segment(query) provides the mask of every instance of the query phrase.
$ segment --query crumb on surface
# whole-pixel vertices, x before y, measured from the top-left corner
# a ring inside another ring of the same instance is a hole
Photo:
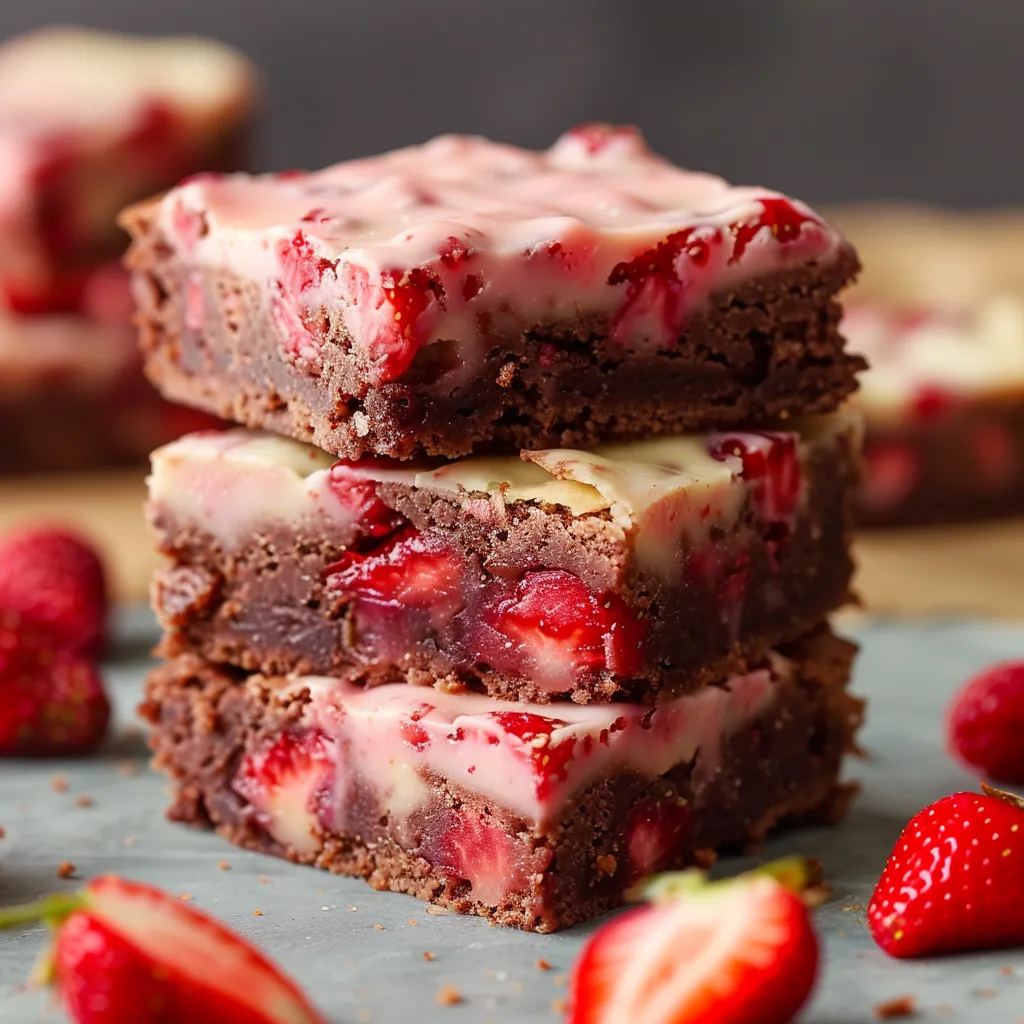
[[[409,925],[414,927],[419,925],[418,924],[418,920],[414,918],[410,918],[408,922]]]
[[[189,892],[183,892],[179,894],[179,899],[183,901],[188,902],[192,901],[194,897]]]
[[[6,838],[6,832],[3,826],[0,826],[0,839],[2,839]]]
[[[263,912],[261,909],[255,908],[253,910],[253,916],[263,916]]]
[[[62,879],[67,879],[72,877],[76,871],[75,865],[69,861],[66,860],[59,863],[56,870],[57,876]]]
[[[375,930],[377,930],[381,931],[385,930],[383,925],[379,923],[375,923],[373,926]]]
[[[129,835],[130,836],[125,836],[122,842],[125,847],[130,847],[134,846],[137,840],[135,836]]]
[[[269,882],[269,878],[265,875],[260,875],[258,878],[258,882],[261,884],[266,884]]]
[[[863,904],[849,904],[841,907],[841,912],[854,912],[861,911],[865,909]]]
[[[118,774],[125,778],[136,777],[139,773],[139,767],[135,762],[129,761],[122,761],[117,765],[117,769]]]
[[[442,1006],[451,1006],[459,1004],[463,1002],[463,998],[461,993],[457,987],[451,984],[447,984],[440,989],[436,997],[436,1002]]]
[[[556,975],[553,980],[556,985],[561,986],[563,985],[565,980],[563,975]]]
[[[1003,975],[1010,976],[1014,975],[1015,971],[1013,967],[1007,965],[999,968],[999,972]],[[0,837],[2,837],[2,829],[0,829]]]
[[[219,870],[223,871],[227,871],[231,870],[231,866],[226,860],[222,860],[218,862],[218,866]]]
[[[84,794],[78,796],[75,800],[75,805],[85,808],[95,806],[95,801],[93,797]]]
[[[544,958],[539,958],[536,962],[536,966],[538,970],[545,971],[550,971],[552,968],[552,964]]]
[[[981,998],[991,998],[998,995],[998,990],[991,988],[978,988],[972,991],[974,995]]]
[[[564,1014],[566,1007],[566,1000],[559,998],[557,998],[551,1001],[551,1009],[554,1014]]]
[[[437,958],[434,953],[430,951],[426,951],[422,954],[422,958],[426,961],[433,961]]]
[[[447,908],[435,905],[428,905],[425,912],[430,915],[435,916],[450,916],[453,912]]]
[[[896,997],[876,1006],[874,1011],[877,1019],[885,1019],[908,1018],[916,1015],[916,1001],[914,997],[909,995],[905,995]]]
[[[67,792],[70,788],[70,784],[66,776],[58,774],[52,777],[50,781],[51,788],[54,792],[61,793]]]

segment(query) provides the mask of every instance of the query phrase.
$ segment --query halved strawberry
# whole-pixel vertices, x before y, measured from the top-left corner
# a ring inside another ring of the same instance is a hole
[[[269,958],[213,917],[161,890],[114,876],[96,878],[78,893],[53,895],[34,904],[0,910],[0,930],[45,920],[57,934],[36,980],[57,987],[69,1016],[79,1024],[173,1024],[324,1024],[323,1019],[299,988]]]
[[[318,812],[331,778],[334,762],[328,738],[318,729],[282,733],[269,748],[249,754],[244,758],[232,783],[232,788],[252,806],[256,822],[279,843],[300,853],[313,853],[319,848],[320,822]]]
[[[569,991],[569,1024],[778,1024],[789,1022],[806,1002],[816,979],[819,955],[818,943],[804,900],[786,884],[786,873],[753,873],[723,882],[706,883],[699,872],[686,872],[673,884],[658,883],[650,892],[659,902],[625,913],[599,929],[588,941],[575,965]],[[798,884],[806,885],[807,871],[799,871]]]

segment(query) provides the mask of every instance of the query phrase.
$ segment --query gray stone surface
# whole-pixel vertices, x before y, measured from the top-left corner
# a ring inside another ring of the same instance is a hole
[[[515,1023],[558,1019],[551,1005],[565,991],[559,985],[588,929],[538,937],[490,927],[484,921],[428,914],[426,905],[404,896],[376,893],[361,884],[232,849],[214,836],[170,825],[163,818],[163,782],[146,771],[143,738],[130,724],[153,629],[144,613],[125,616],[120,647],[108,673],[122,712],[117,733],[104,755],[80,764],[0,762],[0,820],[8,835],[0,844],[0,903],[11,903],[75,885],[56,878],[57,863],[70,859],[83,877],[111,870],[192,895],[194,900],[264,947],[305,985],[332,1021]],[[1003,953],[907,964],[888,959],[871,944],[860,912],[845,908],[864,903],[902,825],[921,805],[972,783],[942,750],[941,714],[951,692],[972,671],[996,659],[1024,655],[1024,629],[945,621],[921,626],[867,625],[856,630],[864,646],[856,687],[872,701],[864,742],[870,756],[850,767],[865,789],[847,822],[834,830],[808,830],[773,840],[767,852],[803,851],[823,858],[835,898],[816,913],[826,949],[826,966],[817,998],[800,1020],[805,1024],[865,1024],[875,1019],[873,1006],[897,995],[913,994],[925,1020],[1011,1024],[1024,1016],[1024,955]],[[0,934],[0,1024],[31,1024],[61,1018],[43,995],[18,989],[44,940],[41,929],[21,934]],[[438,1007],[434,995],[447,983],[456,984],[466,1000],[460,1007]],[[50,782],[58,772],[71,783],[67,792],[55,792]],[[82,794],[95,799],[91,808],[75,804]],[[541,956],[554,966],[548,973],[536,968]],[[723,863],[723,872],[740,868],[742,860]],[[136,777],[124,777],[127,764],[140,770]]]

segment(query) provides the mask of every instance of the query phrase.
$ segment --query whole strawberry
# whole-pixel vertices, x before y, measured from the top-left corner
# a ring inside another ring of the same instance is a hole
[[[948,744],[952,753],[968,767],[995,781],[1011,784],[1024,784],[1024,691],[1024,660],[992,666],[971,679],[956,695],[947,713]]]
[[[981,794],[965,792],[948,796],[923,809],[907,824],[889,859],[868,905],[868,925],[877,944],[891,956],[907,958],[1024,944],[1024,803],[1018,798],[983,785]]]
[[[810,995],[817,975],[819,947],[805,901],[798,892],[810,883],[807,863],[793,859],[723,882],[707,882],[699,871],[657,877],[642,891],[654,902],[623,914],[597,930],[581,951],[570,982],[568,1024],[784,1024],[793,1019]]]
[[[95,550],[81,537],[64,529],[51,527],[29,527],[12,532],[0,541],[0,606],[16,610],[39,625],[48,627],[63,646],[74,652],[94,657],[99,655],[105,647],[108,599],[104,568]]]
[[[71,1019],[79,1024],[323,1024],[323,1020],[297,986],[261,952],[212,917],[158,889],[109,875],[94,880],[78,893],[54,895],[30,905],[0,910],[0,930],[44,920],[57,934],[37,973],[37,980],[55,986]]]
[[[0,756],[74,756],[89,753],[97,747],[105,735],[110,720],[110,705],[99,671],[91,661],[60,646],[48,629],[40,627],[16,613],[0,607]]]

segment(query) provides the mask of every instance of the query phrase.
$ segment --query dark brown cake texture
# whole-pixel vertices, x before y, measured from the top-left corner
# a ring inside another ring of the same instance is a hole
[[[851,504],[857,481],[858,424],[842,414],[805,423],[805,433],[707,435],[612,450],[614,460],[572,451],[528,453],[563,478],[547,476],[536,464],[513,459],[469,460],[422,473],[378,464],[360,471],[293,442],[245,432],[188,438],[155,454],[149,515],[169,566],[157,575],[151,597],[166,634],[159,652],[166,656],[188,653],[263,674],[332,674],[359,665],[368,684],[408,681],[534,701],[652,700],[718,681],[741,663],[809,630],[849,598]],[[533,484],[498,484],[522,471]],[[652,478],[663,489],[648,497]],[[603,496],[583,478],[599,481]]]
[[[381,746],[379,734],[354,747],[367,718],[335,734],[322,713],[332,706],[331,688],[363,682],[357,675],[346,681],[246,678],[188,655],[171,661],[151,674],[142,713],[151,723],[155,765],[173,778],[176,796],[168,816],[191,824],[211,826],[236,845],[365,879],[376,888],[408,893],[460,912],[482,915],[497,923],[543,932],[568,927],[620,905],[627,885],[650,871],[712,861],[716,851],[749,848],[778,824],[800,820],[834,820],[843,813],[851,788],[836,781],[843,753],[851,748],[862,705],[845,691],[854,647],[821,630],[747,670],[760,672],[760,702],[752,713],[734,710],[731,730],[718,743],[703,735],[694,754],[654,776],[613,761],[535,818],[494,799],[495,780],[463,773],[464,780],[419,764],[415,791],[404,778],[404,802],[382,795],[371,743]],[[563,748],[551,719],[527,714],[530,705],[509,705],[470,695],[440,695],[455,701],[485,701],[499,717],[513,707],[507,727],[530,743],[524,722],[535,721],[553,756]],[[405,716],[390,738],[429,758],[433,743],[454,744],[461,736],[426,731],[430,705]],[[341,702],[411,690],[399,686],[358,691]],[[713,686],[683,701],[717,699],[727,692]],[[515,804],[518,782],[512,782],[506,803]],[[545,716],[575,705],[546,705]],[[535,777],[539,795],[548,776]],[[458,720],[472,736],[471,719]],[[630,705],[615,705],[626,716]]]
[[[772,193],[741,199],[721,181],[676,170],[648,152],[628,130],[602,129],[584,148],[572,132],[545,154],[514,152],[477,140],[441,139],[427,145],[412,171],[403,150],[367,162],[398,189],[397,207],[385,206],[360,165],[341,165],[312,176],[199,182],[127,211],[122,221],[134,239],[128,263],[134,273],[141,341],[151,379],[166,396],[247,426],[269,429],[353,460],[367,453],[402,458],[536,447],[590,447],[603,441],[782,421],[789,416],[834,411],[854,389],[863,360],[844,351],[835,296],[858,272],[857,257],[837,232],[804,207]],[[560,191],[488,235],[475,208],[450,208],[463,194],[441,200],[451,165],[473,173],[476,161],[515,159],[529,168],[513,179],[481,170],[470,180],[506,204],[538,166]],[[609,200],[572,217],[582,198],[580,173],[638,217],[638,246],[630,251],[602,226]],[[395,227],[396,209],[413,224],[405,243],[391,239],[366,259],[399,263],[395,271],[364,265],[358,226],[383,221],[382,236]],[[655,232],[643,218],[697,189],[708,189],[708,206],[733,212],[713,216],[672,209],[680,229]],[[648,186],[602,173],[602,152],[624,146],[638,169],[670,184]],[[507,254],[506,233],[544,222],[537,237],[514,260]],[[415,226],[449,233],[427,253]],[[294,223],[273,218],[282,203],[296,209]],[[234,216],[241,203],[251,216],[238,227]],[[595,273],[605,250],[616,262]],[[277,266],[266,266],[267,254],[277,251]],[[568,213],[552,227],[560,203]]]

